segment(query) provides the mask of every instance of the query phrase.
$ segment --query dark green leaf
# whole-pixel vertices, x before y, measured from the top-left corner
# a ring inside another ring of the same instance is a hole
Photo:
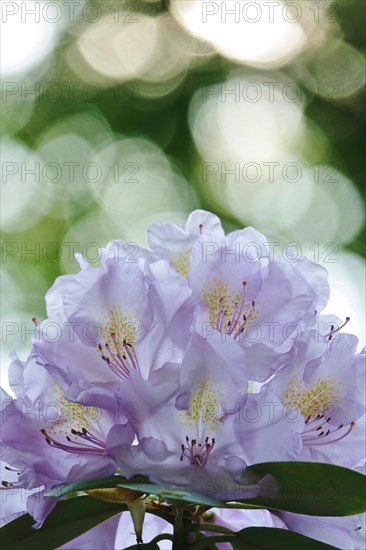
[[[245,486],[242,491],[243,497],[236,500],[240,503],[261,506],[265,508],[275,509],[316,516],[342,516],[358,514],[366,511],[366,476],[358,472],[338,466],[322,463],[292,462],[274,462],[254,465],[249,467],[248,471],[262,478],[267,475],[271,475],[274,479],[273,483],[269,480],[264,488],[269,492],[263,497],[263,492],[254,498],[245,498]],[[229,507],[235,507],[234,503]]]
[[[3,527],[0,531],[1,547],[7,550],[52,550],[73,539],[102,522],[127,509],[126,505],[111,503],[97,500],[85,496],[59,502],[56,507],[47,519],[41,529],[33,530],[34,520],[27,514],[16,519]]]
[[[237,535],[240,541],[238,548],[242,550],[329,550],[335,550],[336,547],[332,546],[286,529],[258,527],[251,527],[241,530]]]
[[[195,532],[197,533],[192,533],[191,536],[193,542],[202,541],[204,540],[206,542],[205,549],[206,550],[217,550],[217,546],[213,543],[208,541],[209,538],[212,538],[205,535],[203,533]]]

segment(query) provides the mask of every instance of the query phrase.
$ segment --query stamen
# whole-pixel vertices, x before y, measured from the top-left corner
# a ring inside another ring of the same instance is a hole
[[[203,224],[199,224],[199,229],[201,237],[203,233]]]
[[[222,296],[219,301],[220,305],[220,308],[217,317],[216,325],[216,329],[219,330],[222,325],[223,317],[224,313],[222,309],[223,300]]]
[[[248,316],[244,314],[243,317],[243,322],[239,327],[237,331],[234,336],[234,339],[236,339],[244,330],[248,322],[249,323],[250,322],[255,313],[255,301],[252,301],[250,310]]]
[[[108,342],[103,345],[99,343],[98,346],[98,350],[102,358],[108,365],[115,374],[124,380],[128,379],[132,370],[140,370],[136,354],[133,346],[125,340],[123,340],[122,348],[119,343],[115,332],[111,332],[110,337],[114,348],[113,352]]]
[[[21,484],[18,482],[10,482],[3,480],[1,482],[2,487],[0,487],[0,489],[12,489],[17,488],[15,489],[21,488]]]
[[[228,334],[232,334],[233,331],[236,327],[242,315],[244,309],[246,296],[247,281],[243,281],[242,286],[243,284],[243,288],[242,297],[239,310],[236,316],[236,312],[237,308],[235,308],[235,309],[232,320],[232,324],[228,333]]]
[[[242,290],[238,292],[232,289],[229,284],[219,279],[211,278],[207,284],[204,284],[201,290],[203,299],[207,307],[211,326],[231,336],[235,339],[242,331],[244,323],[250,324],[257,316],[258,312],[255,308],[255,302],[247,303],[247,281],[242,281]]]
[[[325,335],[324,339],[325,338],[328,338],[329,341],[333,338],[334,334],[335,334],[345,327],[349,322],[350,321],[350,317],[346,317],[345,321],[340,327],[336,328],[335,327],[332,323],[331,328],[331,329],[329,333]]]
[[[242,333],[247,323],[249,323],[256,314],[254,301],[252,301],[250,311],[244,312],[246,305],[246,299],[247,281],[242,281],[243,290],[241,296],[233,294],[224,283],[218,281],[216,285],[211,290],[202,292],[210,310],[210,315],[211,321],[217,330],[226,332],[229,335],[233,335],[234,339]]]
[[[191,465],[197,465],[202,468],[206,466],[209,456],[215,444],[215,439],[213,438],[211,439],[211,443],[209,443],[209,439],[210,438],[206,437],[204,444],[198,443],[196,439],[191,439],[191,441],[187,435],[186,438],[186,445],[182,444],[181,447],[182,452],[180,457],[180,461],[183,461],[184,457],[189,458]]]
[[[307,436],[303,437],[305,433],[312,431],[313,430],[308,430],[308,432],[303,432],[302,436],[302,440],[305,445],[310,446],[314,446],[325,445],[337,442],[343,439],[349,435],[355,426],[357,422],[352,421],[349,428],[345,433],[338,437],[339,438],[323,441],[319,441],[316,439],[314,439],[315,434],[312,436]],[[326,432],[322,431],[316,436],[323,440],[329,436],[329,435],[334,433],[338,431],[344,427],[342,423],[338,427],[333,430],[328,429]]]
[[[92,434],[84,428],[80,431],[72,429],[71,434],[83,439],[90,443],[89,445],[81,442],[77,442],[77,444],[69,445],[58,441],[49,435],[44,428],[40,430],[46,441],[49,446],[53,447],[58,448],[67,452],[77,454],[81,453],[86,454],[91,454],[104,455],[106,450],[106,444],[101,440]],[[68,436],[66,436],[66,440],[71,443],[71,438]]]
[[[124,341],[123,346],[130,360],[132,367],[137,370],[140,370],[139,367],[137,360],[136,354],[134,349],[129,343]]]

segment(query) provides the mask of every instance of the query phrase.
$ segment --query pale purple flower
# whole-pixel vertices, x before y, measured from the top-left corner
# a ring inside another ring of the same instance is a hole
[[[249,510],[235,509],[213,508],[204,515],[203,519],[204,523],[211,523],[223,526],[235,532],[239,531],[243,529],[252,527],[287,528],[282,520],[267,510]],[[232,550],[232,545],[228,542],[224,542],[216,545],[219,550]],[[206,536],[213,536],[214,532],[205,532]]]
[[[124,262],[115,262],[113,258],[104,259],[101,269],[86,266],[76,275],[58,281],[48,295],[48,305],[52,304],[53,318],[44,321],[37,326],[33,349],[38,361],[56,378],[64,390],[66,398],[85,405],[94,404],[111,409],[117,406],[117,393],[119,403],[133,402],[133,396],[146,383],[148,393],[153,383],[147,384],[151,377],[161,386],[155,397],[163,399],[174,390],[175,386],[164,381],[165,374],[159,377],[158,370],[167,362],[178,362],[189,337],[189,326],[192,316],[192,308],[186,305],[190,293],[186,285],[169,283],[162,278],[153,282],[145,276],[138,265]]]
[[[128,477],[137,474],[144,474],[154,481],[188,487],[201,491],[214,485],[214,494],[220,498],[233,493],[237,487],[250,482],[245,473],[246,465],[269,460],[285,460],[295,456],[301,448],[300,432],[303,425],[290,425],[281,415],[275,414],[271,418],[263,403],[274,399],[271,395],[247,395],[247,379],[243,370],[225,360],[222,354],[225,348],[220,338],[204,343],[199,334],[193,334],[180,370],[180,390],[173,404],[172,400],[156,407],[149,417],[134,425],[138,438],[138,445],[132,445],[132,438],[123,445],[118,444],[119,439],[125,436],[126,426],[118,426],[111,429],[109,447],[120,468]],[[258,418],[250,418],[253,405],[264,413]],[[113,450],[112,435],[116,445]]]
[[[350,550],[360,550],[365,547],[365,542],[366,514],[341,517],[323,517],[298,514],[287,512],[275,512],[284,523],[288,529],[314,539],[339,548]]]
[[[20,489],[48,489],[57,483],[77,481],[115,473],[116,465],[108,452],[106,439],[114,419],[103,411],[78,405],[65,400],[61,388],[34,358],[30,357],[25,364],[15,357],[9,369],[9,382],[18,398],[14,399],[2,390],[1,455],[1,459],[7,462],[17,474],[17,482],[3,482],[3,488],[11,490]],[[27,507],[39,527],[56,503],[56,498],[43,498],[39,491],[28,497]]]
[[[251,347],[252,356],[260,355],[263,347],[282,352],[289,350],[296,339],[299,330],[304,330],[308,324],[313,322],[315,312],[323,308],[328,297],[328,290],[325,270],[303,258],[300,262],[294,264],[275,258],[271,262],[264,258],[260,261],[237,261],[235,255],[227,254],[224,261],[221,252],[223,248],[242,250],[253,238],[255,243],[260,239],[253,236],[254,230],[248,229],[228,235],[212,255],[205,256],[201,243],[197,243],[191,252],[191,272],[189,282],[194,296],[204,313],[200,319],[208,338],[212,332],[218,331],[238,342],[246,351]],[[263,373],[254,374],[256,378],[263,378]],[[276,357],[273,352],[269,357],[270,362]],[[314,279],[319,279],[319,283],[316,287]],[[319,272],[314,277],[314,270]]]
[[[10,489],[0,488],[1,507],[0,508],[0,527],[6,524],[20,516],[27,513],[26,500],[24,497],[24,491],[16,486],[18,483],[18,470],[13,468],[8,464],[1,460],[0,463],[0,473],[2,481],[6,479],[9,484],[14,483],[16,488]]]
[[[364,456],[364,446],[365,382],[365,353],[355,353],[358,341],[356,337],[350,334],[341,334],[332,332],[333,339],[326,338],[327,342],[324,348],[323,339],[319,340],[316,331],[310,330],[302,341],[295,344],[286,364],[278,371],[269,382],[262,386],[261,391],[273,391],[292,413],[288,415],[289,422],[296,422],[300,418],[304,420],[304,429],[301,435],[303,448],[297,459],[307,461],[333,462],[346,467],[354,467]]]
[[[224,232],[219,218],[215,215],[209,212],[202,210],[196,210],[190,214],[184,228],[176,224],[167,222],[156,222],[150,225],[148,229],[149,244],[153,252],[160,258],[167,261],[174,270],[181,276],[187,279],[189,274],[190,266],[190,255],[192,247],[195,243],[208,235],[215,235],[219,237],[224,237]]]
[[[263,381],[275,371],[281,358],[280,354],[289,350],[300,332],[314,323],[314,319],[327,303],[329,292],[326,270],[303,257],[297,258],[290,250],[286,256],[271,252],[270,244],[265,237],[250,227],[224,235],[221,226],[211,214],[203,211],[192,212],[188,221],[189,229],[165,223],[155,223],[150,230],[150,244],[156,253],[181,275],[186,277],[188,286],[192,289],[192,297],[196,305],[195,318],[196,329],[201,331],[204,337],[208,338],[219,332],[224,340],[232,339],[245,351],[251,379]],[[234,349],[228,345],[228,355]]]
[[[131,258],[127,243],[114,241],[101,251],[101,267],[92,267],[79,254],[80,273],[59,277],[46,296],[48,320],[37,322],[31,355],[25,364],[15,357],[8,373],[15,399],[2,391],[1,457],[9,466],[9,479],[2,483],[4,491],[28,490],[27,508],[39,528],[58,500],[43,496],[49,486],[114,474],[119,470],[127,478],[139,473],[156,482],[222,499],[235,500],[272,492],[274,480],[253,475],[247,467],[262,462],[299,460],[329,462],[360,470],[364,469],[365,387],[365,353],[356,354],[357,338],[340,332],[349,321],[321,315],[330,293],[325,269],[287,250],[287,255],[272,253],[267,238],[250,227],[225,235],[218,217],[199,209],[190,215],[185,226],[156,222],[148,230],[151,250],[137,249]],[[252,525],[288,528],[338,546],[338,539],[356,549],[359,518],[318,518],[259,510],[215,510],[213,520],[236,531]],[[130,516],[122,513],[63,546],[63,550],[74,548],[120,548],[136,541]],[[145,541],[170,528],[163,520],[149,516],[144,525]],[[16,504],[5,512],[4,522],[26,510]]]

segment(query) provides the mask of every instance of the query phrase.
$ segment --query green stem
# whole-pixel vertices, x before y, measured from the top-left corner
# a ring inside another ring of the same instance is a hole
[[[187,536],[184,525],[184,507],[176,504],[176,515],[174,525],[173,548],[173,550],[186,550],[188,547],[188,543]]]

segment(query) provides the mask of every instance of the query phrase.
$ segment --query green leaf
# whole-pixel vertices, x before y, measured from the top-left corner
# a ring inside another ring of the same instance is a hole
[[[111,488],[117,487],[140,491],[147,494],[153,494],[170,501],[180,501],[188,503],[201,504],[210,507],[227,506],[218,500],[207,496],[202,493],[192,491],[187,489],[174,486],[154,484],[150,482],[147,477],[139,475],[128,479],[120,475],[115,475],[106,477],[93,479],[74,483],[56,485],[46,493],[46,497],[60,497],[76,491],[85,491],[94,489]]]
[[[129,480],[120,475],[109,476],[100,478],[96,478],[79,482],[56,485],[44,494],[48,497],[61,497],[71,492],[80,491],[85,491],[94,489],[111,488],[118,487],[120,483],[142,483],[146,482],[149,483],[149,479],[144,476],[135,476]]]
[[[152,484],[146,476],[141,475],[128,479],[120,475],[111,476],[75,483],[58,485],[48,491],[47,496],[62,496],[74,491],[86,491],[92,489],[119,487],[156,495],[171,502],[178,502],[199,504],[210,507],[256,509],[261,508],[281,510],[317,516],[343,516],[356,514],[364,512],[366,508],[364,496],[366,488],[366,476],[358,472],[330,464],[320,463],[294,462],[275,462],[253,465],[247,469],[247,473],[253,475],[253,479],[263,479],[267,474],[273,477],[273,484],[270,479],[266,487],[268,492],[264,495],[253,498],[246,498],[246,486],[237,486],[238,496],[235,503],[228,503],[220,501],[204,492],[197,492],[175,486]]]
[[[275,478],[273,485],[270,480],[266,489],[274,491],[267,496],[258,496],[254,498],[238,498],[237,502],[261,507],[317,516],[344,516],[358,514],[366,511],[365,493],[366,489],[366,476],[358,472],[335,465],[322,463],[292,462],[274,462],[254,465],[249,467],[248,471],[262,478],[268,474]],[[232,504],[228,507],[236,508],[236,504]],[[278,484],[276,492],[275,480]],[[245,486],[242,493],[245,494]]]
[[[209,539],[213,538],[202,533],[196,532],[191,534],[192,541],[190,545],[190,548],[194,544],[198,542],[203,542],[204,550],[218,550],[218,547],[211,541]]]
[[[220,543],[229,542],[233,550],[334,550],[340,550],[335,547],[297,533],[284,529],[260,527],[249,527],[235,533],[230,533],[204,537],[203,541],[193,542],[190,547],[193,550],[205,550],[213,547],[214,543]]]
[[[124,488],[128,488],[148,494],[153,494],[169,501],[174,502],[184,502],[188,504],[200,504],[209,507],[220,507],[225,506],[225,503],[211,497],[206,496],[204,493],[195,492],[188,489],[174,486],[154,484],[152,483],[135,483],[130,480],[126,483],[118,484],[118,487]]]
[[[241,543],[236,547],[241,550],[279,550],[337,550],[335,547],[313,539],[295,532],[284,529],[277,528],[251,527],[241,530],[237,535]],[[236,544],[234,542],[234,549]]]
[[[33,530],[34,519],[27,514],[17,518],[0,529],[1,546],[7,550],[52,550],[73,539],[102,522],[119,513],[128,510],[126,505],[118,504],[96,500],[89,497],[82,496],[59,502],[56,507],[47,519],[41,529]]]

